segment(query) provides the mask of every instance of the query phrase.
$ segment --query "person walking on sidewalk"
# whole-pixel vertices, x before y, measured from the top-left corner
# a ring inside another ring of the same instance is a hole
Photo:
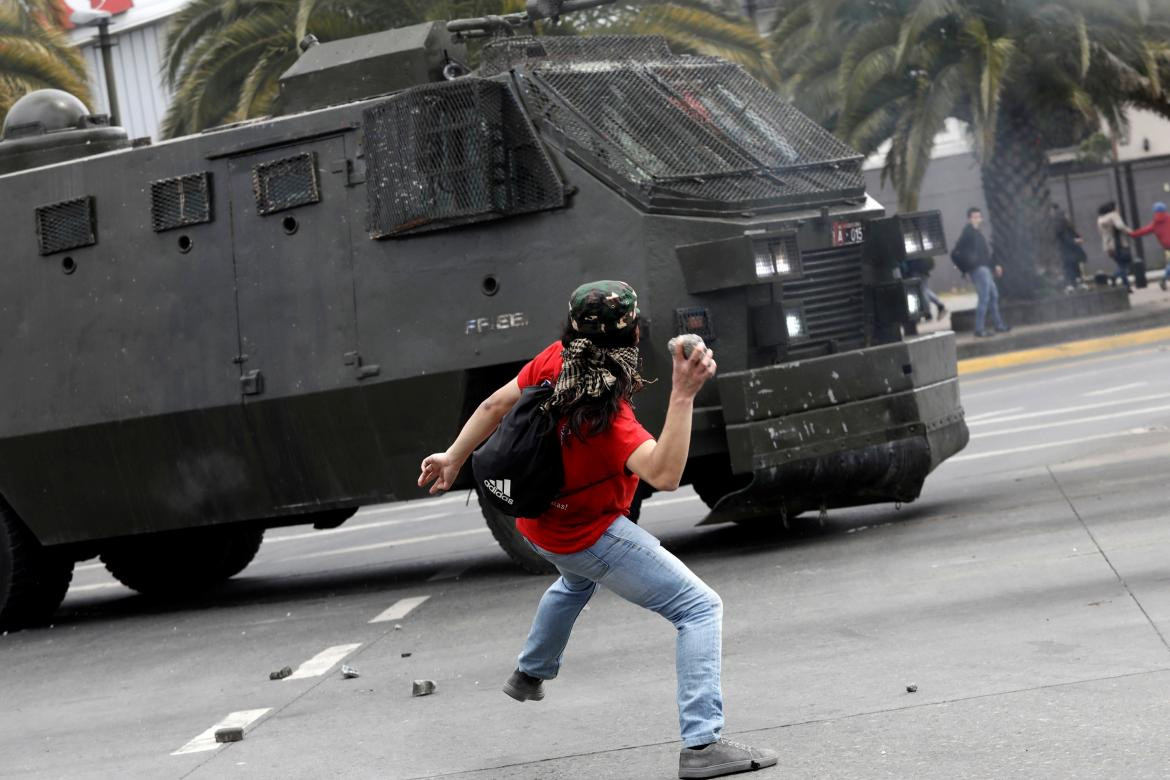
[[[1153,233],[1156,237],[1163,249],[1166,262],[1163,278],[1158,283],[1163,292],[1167,290],[1167,283],[1170,278],[1170,213],[1168,213],[1166,203],[1158,202],[1153,205],[1153,219],[1149,224],[1130,233],[1131,238],[1136,238]]]
[[[1003,275],[1003,268],[993,262],[990,246],[982,232],[983,216],[981,209],[972,206],[967,213],[967,223],[952,252],[952,259],[964,274],[968,274],[976,287],[977,301],[975,320],[975,336],[980,338],[994,335],[986,329],[987,317],[989,313],[996,332],[1007,332],[1012,329],[1004,323],[999,310],[999,294],[995,279]]]
[[[565,490],[539,518],[518,518],[517,529],[560,574],[541,599],[516,669],[504,685],[504,693],[521,702],[544,699],[543,682],[557,677],[574,623],[600,583],[628,601],[660,614],[677,628],[677,697],[682,744],[679,760],[679,778],[707,778],[775,765],[778,754],[721,738],[724,724],[721,685],[722,602],[717,594],[651,534],[626,518],[640,478],[659,490],[676,490],[688,457],[694,397],[717,370],[712,351],[695,347],[688,359],[679,344],[673,357],[671,397],[661,435],[656,441],[637,421],[629,399],[646,384],[638,372],[639,313],[636,292],[625,282],[601,281],[584,284],[571,294],[568,320],[561,339],[550,345],[478,407],[448,450],[424,458],[418,483],[434,493],[450,488],[467,458],[493,431],[521,397],[523,387],[555,382],[551,405],[559,420]]]
[[[1104,253],[1116,263],[1117,267],[1114,278],[1124,283],[1127,292],[1133,292],[1129,279],[1130,266],[1132,262],[1128,236],[1131,231],[1122,218],[1115,203],[1111,201],[1101,205],[1098,210],[1099,217],[1097,223],[1098,229],[1101,236]]]
[[[1067,288],[1070,293],[1083,285],[1082,265],[1087,259],[1083,244],[1083,238],[1076,230],[1068,216],[1057,203],[1052,205],[1053,216],[1056,227],[1056,238],[1060,250]]]

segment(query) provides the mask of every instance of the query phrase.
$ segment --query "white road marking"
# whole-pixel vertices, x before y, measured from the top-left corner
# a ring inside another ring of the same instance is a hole
[[[171,754],[173,756],[215,750],[221,746],[215,739],[215,732],[221,728],[234,727],[241,727],[246,729],[256,721],[272,710],[270,708],[234,712],[199,735],[182,747]]]
[[[1008,409],[971,416],[966,418],[966,423],[975,423],[986,420],[990,418],[996,418],[1005,415],[1010,415],[1015,413],[1024,411],[1024,407],[1015,407],[1017,408]]]
[[[1125,390],[1148,386],[1148,382],[1137,382],[1129,384],[1097,390],[1092,392],[1083,393],[1083,397],[1092,397],[1108,395],[1114,393]]]
[[[989,425],[1015,421],[1023,419],[1031,419],[1039,417],[1053,416],[1105,408],[1121,405],[1125,405],[1170,399],[1170,393],[1164,393],[1123,399],[1119,399],[1103,402],[1036,411],[1018,415],[987,420],[967,419],[969,424],[982,425]]]
[[[126,588],[121,583],[115,582],[77,586],[70,586],[68,593],[73,594],[77,593],[119,588]]]
[[[690,495],[686,496],[667,499],[651,499],[643,503],[643,509],[652,508],[687,502],[697,501],[701,500],[698,495]]]
[[[97,569],[104,569],[105,567],[103,563],[96,563],[84,564],[75,566],[74,570],[75,572],[92,570]]]
[[[360,647],[362,643],[354,643],[329,647],[303,663],[290,676],[284,679],[287,681],[317,677],[326,673],[347,656]]]
[[[457,579],[468,570],[469,566],[461,564],[450,566],[438,571],[426,580],[429,582],[435,582],[454,579]]]
[[[1079,425],[1091,422],[1104,421],[1126,417],[1148,415],[1159,412],[1170,411],[1170,405],[1163,405],[1154,407],[1149,407],[1110,414],[1090,417],[1083,417],[1070,420],[1059,421],[977,434],[971,436],[972,441],[991,437],[1035,431],[1071,425]]]
[[[375,515],[396,513],[416,509],[426,509],[458,503],[468,503],[467,492],[457,495],[452,495],[439,498],[420,499],[396,503],[370,506],[362,509],[354,516],[361,517]],[[470,507],[476,508],[474,501]]]
[[[454,516],[458,513],[450,512],[444,512],[414,517],[379,521],[354,525],[344,525],[335,529],[309,531],[265,538],[265,543],[299,540],[314,538],[326,538],[340,534],[426,521]]]
[[[1111,367],[1072,373],[1067,373],[1055,378],[1045,378],[1032,381],[1020,381],[1022,377],[1056,371],[1063,371],[1080,366],[1149,355],[1164,351],[1165,347],[1159,346],[1105,354],[1081,359],[1060,360],[1047,363],[1036,367],[1013,370],[1009,369],[1004,372],[986,376],[964,377],[960,383],[965,387],[998,382],[1009,381],[1007,386],[970,393],[964,392],[964,397],[971,398],[999,392],[1017,390],[1021,387],[1041,383],[1064,382],[1105,373],[1116,374],[1117,368]]]
[[[440,539],[455,538],[477,534],[488,533],[489,531],[486,527],[461,531],[427,535],[352,547],[309,553],[282,559],[282,562],[354,553],[432,541]]]
[[[429,599],[430,595],[425,595],[418,597],[405,598],[396,602],[376,617],[368,622],[371,624],[399,620],[404,618],[416,608]]]
[[[975,460],[1043,449],[1069,446],[1096,441],[1134,436],[1160,432],[1162,429],[1152,428],[1136,428],[1127,430],[1072,439],[1028,445],[1012,448],[951,457],[947,462],[953,463]]]

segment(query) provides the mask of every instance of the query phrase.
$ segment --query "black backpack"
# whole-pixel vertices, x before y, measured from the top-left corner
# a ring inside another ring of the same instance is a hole
[[[544,381],[539,385],[523,388],[521,398],[503,419],[495,432],[472,456],[472,469],[476,489],[482,501],[504,514],[514,517],[536,518],[547,510],[562,489],[564,478],[560,439],[556,417],[540,408],[552,396],[554,389],[550,382]]]

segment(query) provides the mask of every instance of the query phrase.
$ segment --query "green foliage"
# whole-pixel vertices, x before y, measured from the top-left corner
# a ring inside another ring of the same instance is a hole
[[[782,0],[772,39],[784,89],[804,108],[865,154],[875,152],[885,141],[893,141],[886,168],[904,208],[914,207],[930,152],[930,141],[949,117],[968,122],[981,161],[994,160],[998,143],[1039,143],[1051,146],[1070,145],[1070,127],[1082,134],[1101,123],[1120,130],[1126,108],[1137,105],[1170,117],[1170,107],[1163,86],[1170,74],[1170,2],[1164,0],[884,0]],[[1041,139],[1005,139],[1002,112],[1060,118],[1054,122],[1035,121]]]
[[[193,0],[171,20],[165,48],[164,75],[174,94],[161,131],[167,138],[194,132],[216,125],[269,113],[274,105],[279,75],[296,61],[298,42],[309,32],[323,42],[428,21],[524,11],[524,0]],[[580,34],[603,33],[656,34],[666,37],[676,51],[720,56],[738,63],[769,83],[778,83],[779,75],[771,63],[768,43],[738,11],[735,0],[677,0],[673,2],[626,2],[564,17],[557,22],[541,23],[544,34]]]
[[[1108,162],[1112,156],[1113,148],[1112,142],[1104,133],[1095,132],[1079,144],[1076,158],[1079,163],[1089,165],[1098,165]]]
[[[61,28],[55,7],[47,0],[0,0],[0,123],[14,102],[29,91],[46,88],[65,90],[75,95],[88,105],[92,105],[85,66],[80,52],[71,44]]]

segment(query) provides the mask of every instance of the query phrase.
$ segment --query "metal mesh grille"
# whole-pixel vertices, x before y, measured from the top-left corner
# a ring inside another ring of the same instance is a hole
[[[789,348],[789,355],[795,358],[826,353],[828,344],[835,342],[837,350],[860,348],[865,345],[863,282],[860,244],[805,253],[801,260],[805,272],[801,280],[783,283],[782,301],[787,306],[802,305],[809,341],[795,344]]]
[[[511,37],[492,42],[484,48],[481,58],[480,73],[485,76],[497,75],[519,65],[532,65],[545,60],[551,60],[561,63],[577,61],[644,61],[669,59],[672,54],[665,39],[657,36],[553,36],[549,37]]]
[[[901,215],[900,220],[904,237],[907,255],[935,255],[945,253],[946,249],[946,239],[940,212],[935,211]]]
[[[378,238],[412,233],[564,206],[564,187],[508,85],[472,77],[410,90],[364,112],[363,123],[367,161],[367,191],[371,237]]]
[[[36,228],[41,256],[96,244],[96,232],[93,213],[93,197],[86,196],[35,208]]]
[[[639,198],[653,206],[703,208],[719,211],[740,211],[758,206],[818,202],[865,193],[860,156],[735,65],[711,58],[677,57],[655,62],[548,62],[538,65],[530,78],[522,78],[535,115],[541,118],[591,161],[617,174]]]
[[[296,207],[320,202],[316,156],[313,151],[253,166],[253,188],[259,214],[266,215]]]
[[[151,205],[152,225],[155,233],[195,224],[211,222],[211,198],[210,173],[205,172],[154,181],[151,185]]]

